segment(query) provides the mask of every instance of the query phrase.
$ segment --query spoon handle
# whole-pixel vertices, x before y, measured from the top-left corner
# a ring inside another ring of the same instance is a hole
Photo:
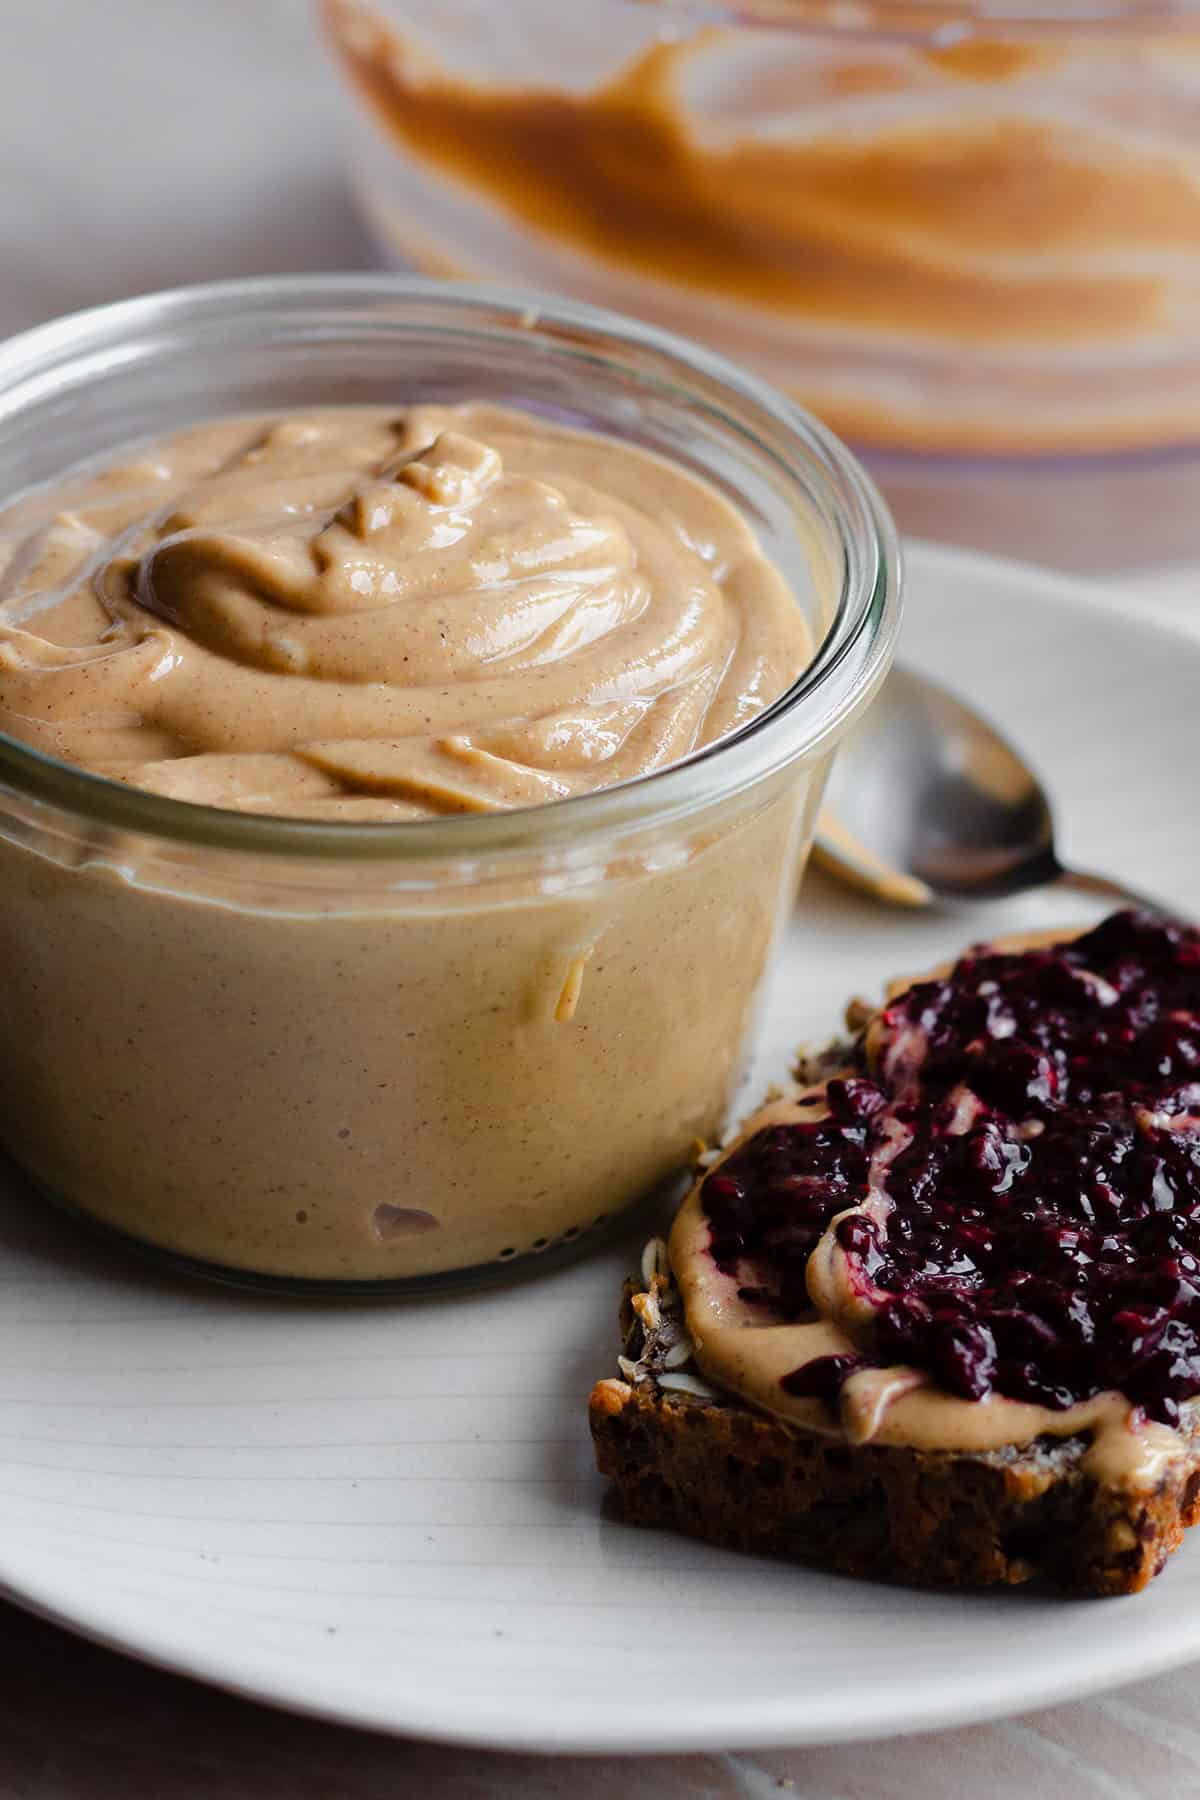
[[[1176,909],[1126,884],[1100,874],[1064,869],[1054,878],[1056,886],[1116,900],[1133,907],[1170,918],[1177,916]]]

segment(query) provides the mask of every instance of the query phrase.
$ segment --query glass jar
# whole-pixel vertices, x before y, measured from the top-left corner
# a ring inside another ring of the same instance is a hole
[[[857,466],[824,429],[749,376],[677,339],[583,307],[386,276],[270,278],[152,296],[63,320],[0,347],[0,496],[62,476],[67,466],[214,416],[336,404],[494,399],[650,448],[705,476],[740,507],[791,584],[819,650],[799,680],[747,729],[657,774],[532,810],[377,824],[284,819],[202,807],[109,782],[0,736],[0,1137],[44,1192],[116,1231],[209,1273],[298,1287],[424,1287],[491,1275],[572,1244],[664,1180],[723,1120],[750,1041],[754,1010],[835,746],[884,676],[898,617],[896,542],[886,513]]]
[[[439,273],[523,280],[672,325],[760,368],[863,452],[906,529],[1080,566],[1103,567],[1200,551],[1192,491],[1200,435],[1200,17],[1188,0],[736,0],[596,0],[564,9],[558,0],[441,0],[323,0],[321,12],[347,86],[354,177],[370,223],[390,260]]]

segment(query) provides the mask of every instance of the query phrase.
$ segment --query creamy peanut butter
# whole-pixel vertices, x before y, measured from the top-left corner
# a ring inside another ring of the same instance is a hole
[[[808,658],[806,627],[796,601],[736,510],[705,481],[642,450],[498,408],[415,406],[398,415],[364,410],[216,424],[157,445],[0,520],[0,728],[54,755],[147,790],[222,807],[325,818],[387,819],[531,806],[646,774],[740,728],[789,686]]]
[[[1094,449],[1195,435],[1195,393],[1163,373],[1194,358],[1200,282],[1200,155],[1192,140],[1198,40],[1180,31],[1131,43],[1128,32],[972,34],[950,43],[934,18],[877,21],[880,29],[787,34],[679,24],[662,8],[663,32],[616,72],[590,86],[480,79],[441,60],[423,40],[391,31],[369,0],[324,0],[329,30],[354,84],[386,132],[420,165],[524,231],[561,283],[655,317],[674,318],[767,365],[845,434],[865,442],[923,448]],[[384,224],[404,252],[441,273],[479,273],[467,250],[455,262],[410,205]],[[946,357],[935,395],[924,358]]]
[[[462,849],[416,862],[254,854],[104,828],[6,796],[0,812],[0,1140],[48,1191],[128,1234],[204,1263],[286,1277],[396,1280],[505,1261],[575,1238],[679,1169],[694,1138],[718,1130],[737,1081],[767,955],[811,828],[823,761],[776,774],[685,819],[540,853],[535,822],[516,862],[472,847],[470,820],[456,822]],[[529,806],[652,772],[750,721],[790,683],[809,655],[803,611],[735,508],[699,476],[634,447],[488,407],[413,406],[402,413],[353,409],[203,425],[19,501],[0,517],[0,727],[44,752],[143,790],[244,812],[383,822]]]

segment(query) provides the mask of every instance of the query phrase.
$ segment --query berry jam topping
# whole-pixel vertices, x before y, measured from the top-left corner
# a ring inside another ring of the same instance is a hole
[[[866,1365],[863,1357],[852,1354],[838,1354],[815,1358],[782,1378],[781,1384],[785,1391],[794,1397],[816,1397],[834,1408],[844,1381],[856,1369]]]
[[[851,1328],[863,1356],[820,1358],[785,1377],[785,1390],[836,1402],[843,1381],[865,1363],[914,1365],[952,1394],[979,1400],[993,1393],[1059,1410],[1113,1388],[1165,1424],[1178,1423],[1180,1401],[1200,1392],[1200,931],[1143,914],[1119,913],[1072,942],[1018,954],[973,950],[945,978],[918,983],[889,1004],[855,1047],[855,1074],[827,1084],[828,1117],[767,1127],[735,1152],[703,1184],[702,1201],[711,1226],[711,1255],[768,1322],[813,1318],[806,1278],[809,1256],[839,1213],[834,1237],[853,1289],[868,1302],[869,1323]]]

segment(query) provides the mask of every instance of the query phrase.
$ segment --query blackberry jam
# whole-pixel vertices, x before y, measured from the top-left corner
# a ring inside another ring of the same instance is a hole
[[[827,1084],[828,1117],[764,1128],[707,1178],[701,1191],[716,1262],[773,1321],[813,1316],[806,1283],[807,1260],[836,1217],[871,1200],[870,1212],[851,1212],[833,1228],[852,1280],[871,1306],[858,1357],[829,1358],[785,1378],[786,1389],[835,1402],[842,1383],[863,1362],[913,1365],[954,1395],[977,1400],[993,1393],[1059,1410],[1115,1388],[1159,1422],[1178,1423],[1180,1401],[1200,1391],[1200,930],[1125,911],[1072,941],[1021,953],[972,949],[945,978],[916,983],[887,1006],[854,1048],[854,1073]]]

